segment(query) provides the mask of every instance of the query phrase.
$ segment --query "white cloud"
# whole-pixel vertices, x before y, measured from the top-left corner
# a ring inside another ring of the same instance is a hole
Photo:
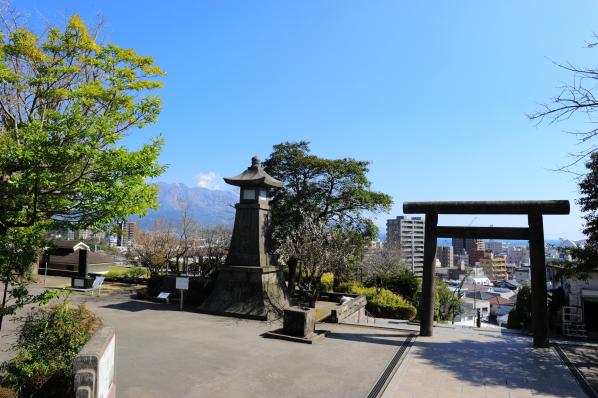
[[[229,186],[224,182],[222,177],[214,172],[211,171],[206,173],[200,173],[195,176],[196,185],[199,187],[204,188],[211,190],[228,190]]]

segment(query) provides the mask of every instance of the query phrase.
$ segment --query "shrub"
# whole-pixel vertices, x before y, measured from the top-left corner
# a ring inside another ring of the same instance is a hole
[[[351,293],[354,286],[358,286],[356,282],[341,282],[335,290],[340,293]]]
[[[372,287],[372,286],[385,288],[411,301],[414,297],[419,288],[420,283],[415,274],[406,268],[400,268],[399,271],[378,273],[372,276],[365,281],[365,285]]]
[[[0,368],[0,381],[4,386],[14,388],[18,393],[17,397],[66,397],[72,394],[73,369],[72,364],[74,358],[101,324],[100,319],[82,304],[77,307],[70,307],[65,300],[61,305],[55,306],[30,313],[24,320],[16,345],[16,355],[13,359],[2,364]]]
[[[405,319],[410,320],[414,319],[416,315],[416,311],[415,307],[402,297],[386,289],[379,289],[381,290],[368,301],[369,306],[368,310],[375,316],[386,318]]]
[[[118,272],[112,271],[110,271],[104,274],[103,275],[106,281],[107,280],[118,280],[122,279],[123,275],[123,274]]]
[[[334,280],[334,274],[331,272],[327,272],[322,275],[322,276],[320,280],[321,290],[322,291],[326,292],[330,292],[333,290]]]
[[[355,282],[350,283],[344,283],[339,286],[339,290],[349,293],[362,295],[366,296],[367,300],[366,309],[377,317],[413,320],[416,315],[416,308],[410,303],[402,297],[387,289],[374,287],[364,287]]]
[[[125,277],[133,279],[147,278],[149,273],[147,269],[143,267],[131,267],[124,273]]]
[[[149,274],[147,268],[143,267],[129,267],[125,272],[110,271],[104,274],[105,280],[109,281],[136,284],[146,284]]]

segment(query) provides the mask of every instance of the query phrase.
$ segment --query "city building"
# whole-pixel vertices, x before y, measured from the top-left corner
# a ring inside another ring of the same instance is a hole
[[[531,282],[531,268],[529,267],[521,267],[515,269],[512,275],[512,278],[516,281],[522,284],[530,284]]]
[[[464,250],[468,253],[475,250],[481,250],[481,251],[485,250],[485,244],[484,240],[480,239],[453,238],[452,241],[453,252],[456,254],[461,254]]]
[[[525,266],[530,267],[530,257],[529,248],[524,246],[515,246],[517,247],[512,247],[507,250],[506,259],[507,264],[510,264],[518,267]]]
[[[501,241],[494,240],[490,240],[485,242],[485,250],[487,251],[491,251],[496,254],[502,253],[503,249],[503,242]]]
[[[416,276],[422,276],[424,260],[424,221],[422,217],[415,217],[397,216],[396,218],[387,220],[387,234],[386,238],[388,243],[395,245],[399,248],[399,253],[405,264]]]
[[[136,222],[128,222],[126,228],[126,246],[130,246],[132,242],[133,242],[138,230],[138,223]]]
[[[130,246],[133,241],[138,230],[138,226],[137,222],[130,222],[124,223],[120,223],[117,233],[117,241],[116,246],[126,247]]]
[[[465,270],[469,265],[469,255],[466,253],[462,253],[460,254],[455,254],[453,263],[455,267],[461,270]]]
[[[506,256],[499,255],[495,255],[491,252],[486,252],[483,258],[480,259],[480,264],[486,274],[491,281],[500,280],[504,280],[508,279],[508,276],[506,266]]]
[[[473,250],[469,252],[468,251],[469,257],[469,265],[474,267],[476,263],[480,262],[482,258],[486,255],[486,252],[482,250]]]
[[[438,246],[436,252],[436,257],[440,262],[442,267],[449,268],[453,268],[454,264],[453,247],[451,246]]]

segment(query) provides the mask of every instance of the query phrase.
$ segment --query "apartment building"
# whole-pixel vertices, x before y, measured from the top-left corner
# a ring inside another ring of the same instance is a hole
[[[486,274],[490,280],[494,281],[501,280],[507,280],[508,278],[506,263],[506,256],[500,255],[495,255],[491,252],[486,252],[483,258],[480,259],[480,264]]]
[[[399,248],[399,253],[405,264],[417,276],[422,276],[424,260],[424,221],[422,217],[415,217],[397,216],[396,218],[387,220],[387,233],[386,238],[388,243],[395,245]]]

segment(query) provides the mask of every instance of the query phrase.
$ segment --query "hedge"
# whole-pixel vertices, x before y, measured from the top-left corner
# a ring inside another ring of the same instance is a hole
[[[339,291],[354,294],[364,295],[367,299],[366,309],[375,317],[413,320],[417,312],[415,307],[405,299],[387,289],[372,287],[364,287],[357,283],[344,283],[339,286]]]

